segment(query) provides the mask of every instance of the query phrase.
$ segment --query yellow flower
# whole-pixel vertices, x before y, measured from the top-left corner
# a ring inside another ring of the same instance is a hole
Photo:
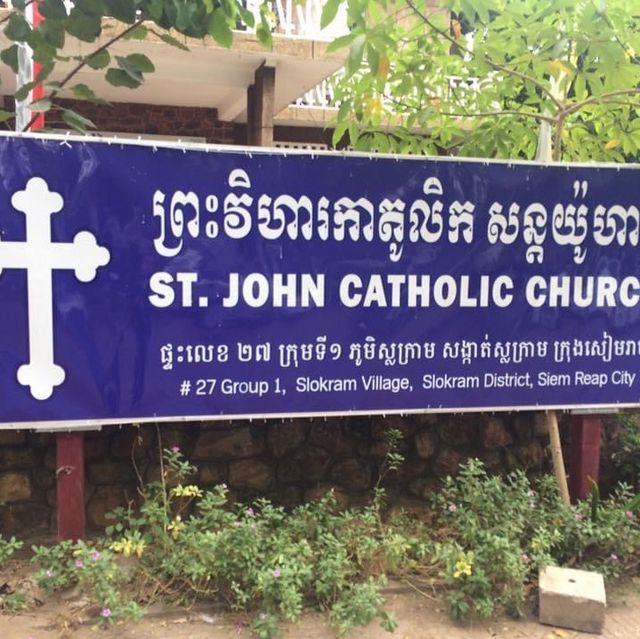
[[[114,542],[110,545],[110,549],[117,553],[123,554],[125,557],[129,557],[134,554],[139,558],[143,555],[146,545],[144,541],[140,540],[133,540],[129,538],[127,538]]]
[[[472,572],[473,562],[473,553],[463,553],[456,562],[454,571],[453,576],[456,580],[464,576],[471,576]]]
[[[181,485],[177,485],[173,490],[174,496],[179,497],[200,497],[204,494],[201,488],[195,485],[187,485],[185,486]]]
[[[167,531],[170,533],[174,540],[177,540],[185,526],[185,524],[181,521],[181,517],[177,516],[172,523],[167,526]]]

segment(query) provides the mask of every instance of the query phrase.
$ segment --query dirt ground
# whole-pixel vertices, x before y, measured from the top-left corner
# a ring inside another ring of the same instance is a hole
[[[103,629],[86,622],[76,626],[74,621],[77,617],[77,601],[49,602],[36,610],[14,615],[6,613],[0,615],[0,639],[239,639],[252,639],[256,637],[247,628],[242,618],[202,608],[194,612],[152,608],[141,622],[120,624]],[[448,618],[441,602],[398,586],[391,588],[387,595],[388,609],[394,611],[400,625],[394,634],[387,633],[374,622],[369,627],[355,629],[350,637],[369,639],[486,639],[493,637],[500,639],[568,639],[591,636],[582,633],[539,625],[532,614],[528,619],[517,621],[503,619],[461,624],[457,625]],[[610,593],[603,639],[640,639],[640,581]],[[322,615],[308,612],[298,623],[283,626],[280,639],[330,639],[337,636]]]

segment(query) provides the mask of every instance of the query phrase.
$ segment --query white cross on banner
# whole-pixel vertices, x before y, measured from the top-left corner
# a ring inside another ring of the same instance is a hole
[[[27,271],[29,331],[29,363],[19,367],[17,374],[19,383],[30,388],[32,396],[39,400],[46,400],[51,396],[55,387],[61,385],[65,378],[65,370],[54,362],[53,310],[53,293],[52,274],[54,270],[74,270],[77,280],[88,283],[95,278],[98,268],[109,263],[110,254],[107,249],[98,245],[94,235],[86,231],[78,232],[71,243],[53,242],[51,236],[51,216],[63,208],[64,201],[60,194],[50,191],[47,183],[43,178],[35,177],[28,181],[25,190],[17,192],[11,198],[11,205],[26,216],[26,238],[24,242],[0,241],[0,276],[3,269],[23,269]]]

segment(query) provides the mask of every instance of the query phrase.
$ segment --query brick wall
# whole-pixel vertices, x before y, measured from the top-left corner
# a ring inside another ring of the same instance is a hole
[[[521,467],[533,475],[549,469],[545,423],[541,414],[523,413],[510,415],[427,415],[375,417],[282,420],[175,425],[106,427],[100,432],[86,433],[86,489],[88,524],[93,530],[105,526],[105,512],[136,499],[139,480],[153,480],[159,476],[159,447],[178,446],[199,468],[196,481],[204,487],[226,482],[235,499],[247,500],[264,495],[283,505],[292,505],[320,496],[332,487],[343,505],[357,505],[366,501],[375,482],[385,453],[384,431],[393,426],[405,434],[402,445],[406,460],[399,472],[388,475],[387,486],[394,503],[408,505],[423,504],[443,477],[455,473],[460,463],[472,456],[482,459],[493,473]],[[53,531],[55,526],[55,436],[22,432],[0,432],[0,533],[28,535],[38,531]]]
[[[84,101],[60,100],[61,106],[70,108],[93,121],[99,131],[157,135],[177,137],[202,137],[209,143],[222,144],[234,144],[235,127],[233,123],[218,121],[217,109],[211,108],[187,107],[129,103],[115,103],[109,106]],[[47,128],[67,128],[59,116],[54,112],[47,116]]]

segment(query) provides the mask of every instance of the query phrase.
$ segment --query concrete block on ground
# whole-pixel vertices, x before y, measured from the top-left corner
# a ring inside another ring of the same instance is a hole
[[[606,606],[606,596],[603,576],[597,573],[560,567],[549,566],[541,571],[539,577],[539,619],[541,623],[587,632],[600,634],[603,630]]]

